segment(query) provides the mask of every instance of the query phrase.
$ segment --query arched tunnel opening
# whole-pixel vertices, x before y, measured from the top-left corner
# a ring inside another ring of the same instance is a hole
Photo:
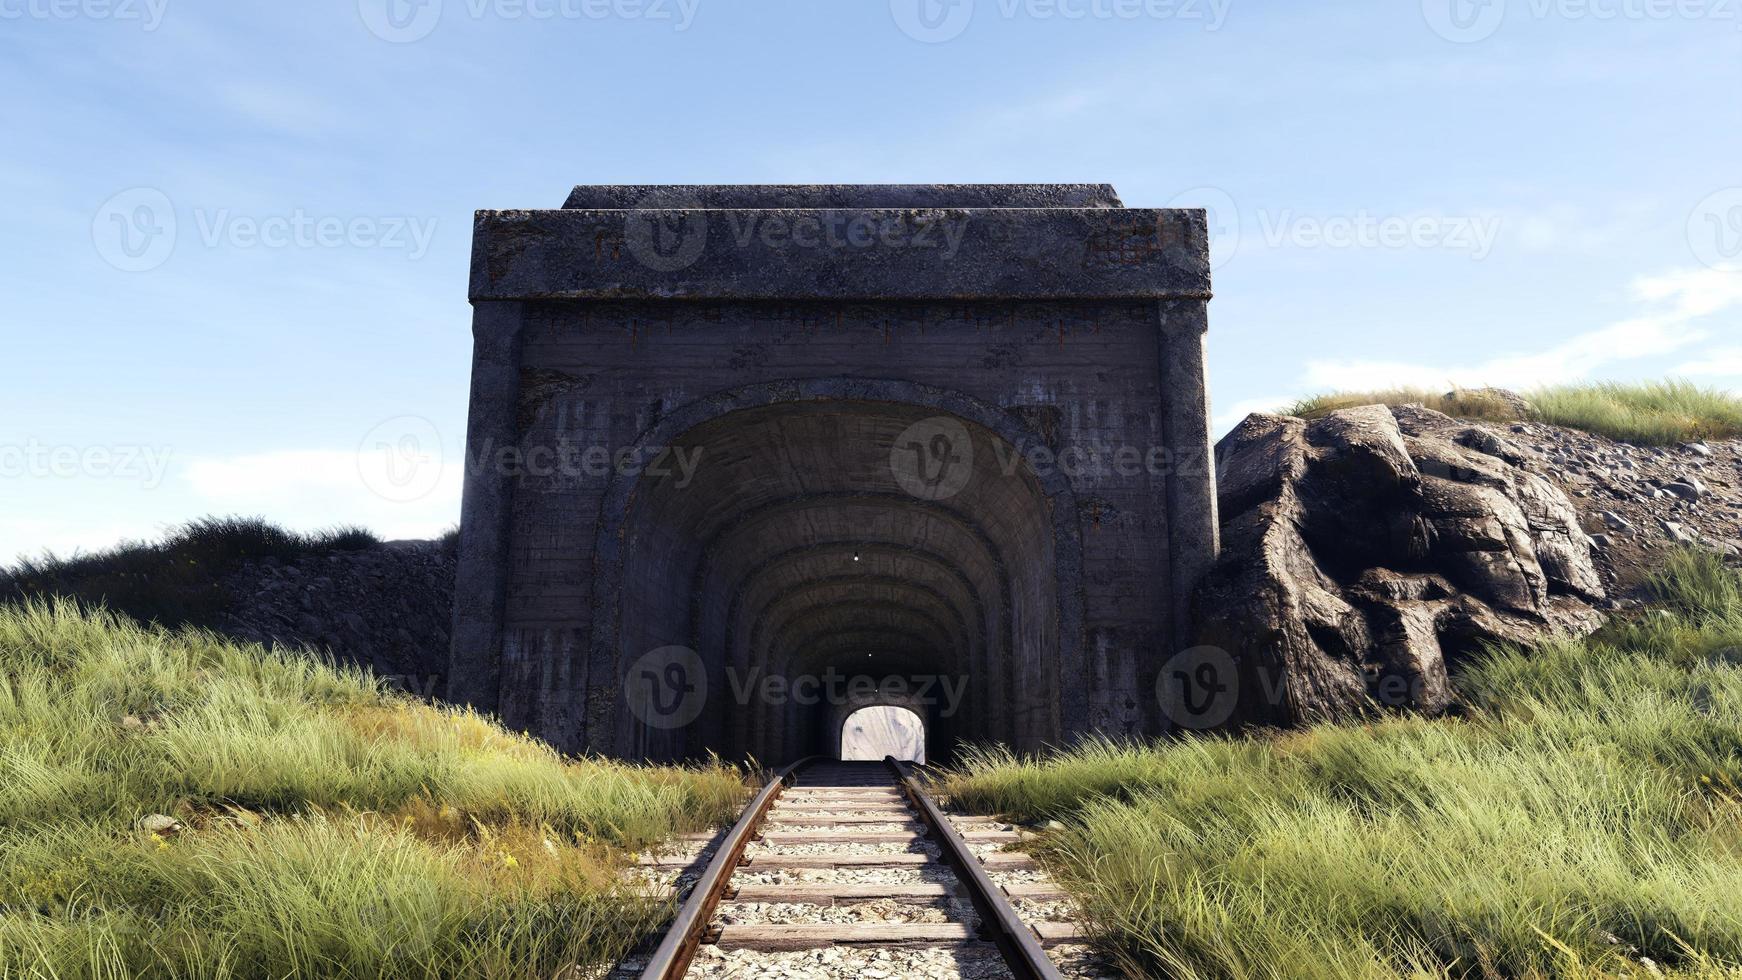
[[[888,705],[914,712],[931,760],[947,760],[962,743],[995,741],[1030,749],[1058,739],[1061,728],[1060,582],[1055,560],[1062,516],[1011,438],[972,418],[924,404],[863,398],[812,398],[725,409],[698,421],[670,439],[670,458],[695,464],[651,469],[637,477],[622,520],[615,640],[619,676],[651,651],[681,648],[704,696],[682,726],[651,722],[643,711],[615,709],[618,754],[657,761],[697,758],[709,751],[773,765],[808,755],[839,755],[843,721],[862,707]]]

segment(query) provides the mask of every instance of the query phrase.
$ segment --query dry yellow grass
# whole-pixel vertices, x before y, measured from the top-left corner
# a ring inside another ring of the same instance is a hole
[[[1528,418],[1616,439],[1650,445],[1664,445],[1695,440],[1742,438],[1742,398],[1720,389],[1704,388],[1681,380],[1634,384],[1602,383],[1546,387],[1522,393],[1532,406]],[[1488,389],[1457,389],[1447,392],[1402,388],[1363,392],[1327,394],[1304,399],[1283,410],[1288,414],[1311,418],[1342,408],[1374,404],[1396,405],[1417,404],[1455,417],[1494,422],[1518,421],[1526,417],[1509,400]]]

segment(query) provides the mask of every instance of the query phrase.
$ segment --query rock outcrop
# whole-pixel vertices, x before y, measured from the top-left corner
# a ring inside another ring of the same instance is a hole
[[[1459,659],[1491,642],[1526,642],[1551,631],[1586,632],[1600,623],[1605,591],[1577,510],[1564,491],[1523,467],[1525,452],[1497,431],[1418,408],[1370,406],[1342,410],[1313,421],[1274,415],[1251,415],[1217,446],[1225,554],[1195,595],[1203,641],[1231,653],[1239,673],[1239,724],[1284,724],[1357,716],[1388,707],[1442,713],[1457,703],[1450,676]]]

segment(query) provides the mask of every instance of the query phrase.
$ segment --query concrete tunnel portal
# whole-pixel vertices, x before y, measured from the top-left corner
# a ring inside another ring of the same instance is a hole
[[[1000,743],[1026,753],[1091,732],[1115,736],[1164,733],[1173,724],[1156,694],[1170,656],[1193,645],[1191,594],[1217,552],[1215,477],[1209,451],[1204,341],[1211,290],[1207,214],[1199,209],[1129,208],[1104,184],[924,185],[576,186],[560,209],[479,211],[472,245],[473,362],[448,696],[564,749],[632,760],[753,759],[768,766],[841,751],[843,725],[854,712],[875,706],[914,711],[927,758],[944,762],[964,743]]]
[[[619,661],[629,664],[647,650],[694,651],[686,669],[705,674],[706,698],[693,722],[674,729],[646,711],[624,712],[622,741],[637,758],[686,758],[710,748],[726,756],[783,759],[838,752],[841,722],[852,712],[871,705],[898,705],[918,714],[935,759],[963,740],[1031,743],[1055,738],[1059,729],[1059,597],[1052,502],[1014,446],[983,425],[921,404],[844,398],[777,403],[725,413],[689,428],[671,441],[669,455],[698,465],[642,474],[626,508],[618,623]]]

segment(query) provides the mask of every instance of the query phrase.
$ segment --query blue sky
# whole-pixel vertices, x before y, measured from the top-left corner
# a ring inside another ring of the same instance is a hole
[[[0,0],[0,183],[7,195],[0,273],[7,384],[0,386],[0,562],[20,553],[99,547],[205,513],[261,513],[302,528],[358,522],[393,536],[433,534],[458,519],[458,465],[413,487],[383,486],[368,449],[410,433],[460,456],[470,345],[466,282],[472,209],[557,206],[572,183],[1109,181],[1132,206],[1211,206],[1218,231],[1211,370],[1217,425],[1315,390],[1397,383],[1510,385],[1679,375],[1742,390],[1742,0],[1366,0],[1310,5],[1259,0],[717,0]]]

